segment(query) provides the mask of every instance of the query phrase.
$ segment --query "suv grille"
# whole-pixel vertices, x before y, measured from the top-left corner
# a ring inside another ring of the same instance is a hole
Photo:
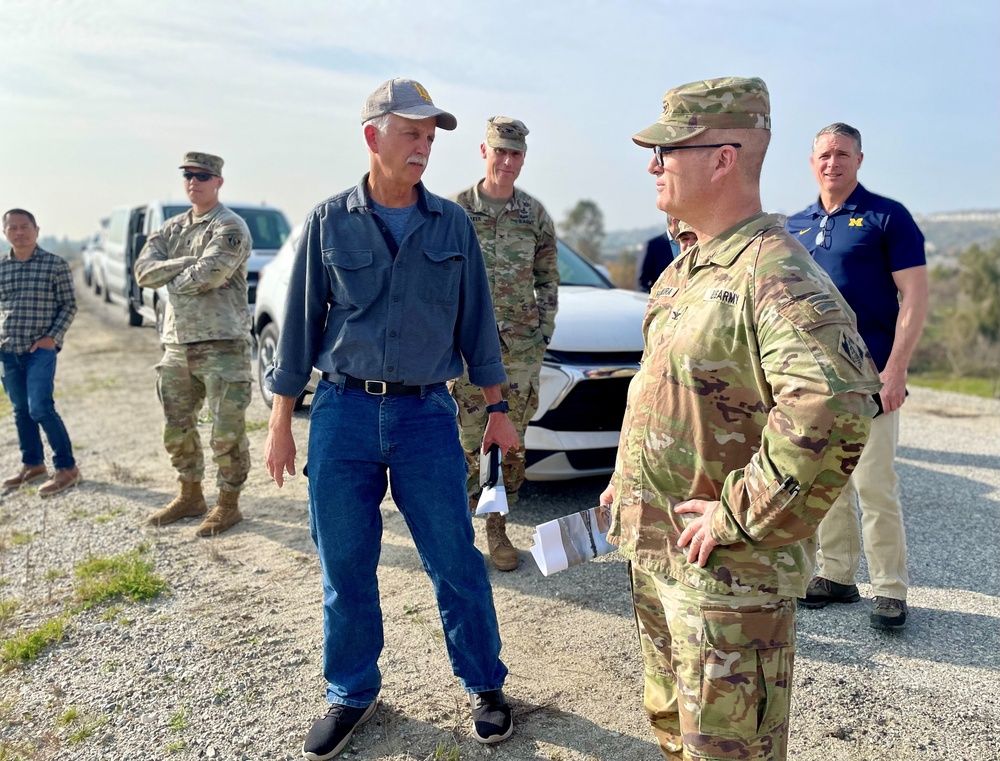
[[[549,410],[539,421],[530,423],[550,430],[583,432],[606,431],[620,431],[627,400],[627,392],[631,377],[615,377],[580,381],[558,406]]]
[[[564,452],[570,464],[574,469],[582,471],[595,470],[613,470],[616,461],[617,447],[586,450],[569,450]],[[525,453],[526,457],[526,467],[530,467],[536,463],[558,452],[547,450],[528,449]]]
[[[642,351],[601,352],[585,352],[550,350],[546,352],[545,359],[551,362],[576,366],[598,366],[639,364],[642,356]]]

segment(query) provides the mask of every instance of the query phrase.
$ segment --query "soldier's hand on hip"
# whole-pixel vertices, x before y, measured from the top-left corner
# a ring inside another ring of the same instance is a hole
[[[679,548],[689,547],[687,561],[700,567],[705,566],[711,553],[718,544],[712,537],[710,531],[711,520],[713,512],[719,505],[718,501],[692,499],[679,503],[674,507],[674,511],[681,514],[694,513],[698,515],[683,530],[677,542]]]

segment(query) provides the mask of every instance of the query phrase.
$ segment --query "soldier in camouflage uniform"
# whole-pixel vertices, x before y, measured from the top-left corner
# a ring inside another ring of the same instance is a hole
[[[521,121],[498,115],[488,120],[485,142],[479,147],[486,162],[486,178],[454,198],[471,218],[481,247],[488,275],[507,379],[502,393],[518,435],[520,448],[509,450],[500,465],[509,504],[515,503],[525,476],[525,429],[538,408],[539,377],[543,355],[553,333],[557,304],[559,277],[554,223],[542,205],[534,198],[514,186],[525,160],[527,128]],[[479,492],[479,451],[489,412],[481,388],[470,383],[468,374],[448,385],[459,407],[460,438],[470,466],[467,485],[472,510],[477,503]],[[486,519],[489,551],[498,570],[509,571],[518,568],[520,555],[506,535],[506,516],[490,513]]]
[[[612,505],[613,521],[608,538],[629,559],[633,598],[645,668],[645,708],[664,756],[669,759],[785,760],[795,644],[795,598],[803,593],[813,568],[815,528],[847,482],[865,444],[875,408],[870,395],[880,386],[875,368],[856,329],[853,313],[824,272],[783,228],[783,218],[761,212],[758,177],[770,134],[769,97],[763,80],[726,78],[686,84],[665,93],[660,121],[632,138],[655,153],[648,170],[656,177],[659,208],[688,222],[700,242],[664,272],[654,287],[644,322],[645,351],[639,372],[631,382],[615,472],[600,502]]]
[[[198,536],[210,536],[224,531],[242,519],[237,498],[250,468],[249,446],[245,431],[245,411],[251,399],[251,322],[248,305],[247,262],[253,244],[244,220],[218,201],[223,159],[209,154],[194,152],[186,154],[182,166],[186,192],[194,208],[165,222],[160,230],[150,236],[135,265],[136,279],[140,286],[154,288],[165,285],[169,294],[162,335],[165,351],[158,369],[157,390],[165,415],[164,444],[179,475],[179,494],[172,502],[149,517],[150,524],[161,526],[186,517],[203,515],[208,510],[202,490],[204,462],[197,426],[199,413],[207,397],[212,423],[211,446],[217,468],[218,502],[196,531]]]

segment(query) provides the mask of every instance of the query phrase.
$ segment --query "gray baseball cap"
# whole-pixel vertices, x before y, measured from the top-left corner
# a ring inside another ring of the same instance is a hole
[[[453,115],[435,106],[427,90],[415,80],[403,78],[396,78],[385,82],[369,96],[361,114],[362,123],[386,114],[394,114],[405,118],[417,120],[436,116],[436,126],[445,130],[454,130],[457,126],[457,120]]]

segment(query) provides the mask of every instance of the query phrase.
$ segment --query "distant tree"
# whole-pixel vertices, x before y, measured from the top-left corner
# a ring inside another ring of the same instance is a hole
[[[973,320],[977,332],[993,343],[1000,341],[1000,241],[994,241],[990,247],[985,249],[975,244],[964,250],[959,256],[959,280],[963,295],[967,297],[964,305],[973,315]]]
[[[997,377],[1000,372],[1000,241],[996,241],[988,249],[974,244],[959,253],[957,274],[958,290],[956,303],[947,312],[943,334],[945,351],[952,373],[957,376]]]
[[[581,200],[568,212],[566,218],[557,225],[564,238],[569,245],[591,261],[596,263],[600,261],[600,253],[605,235],[603,214],[595,202],[591,200]]]

